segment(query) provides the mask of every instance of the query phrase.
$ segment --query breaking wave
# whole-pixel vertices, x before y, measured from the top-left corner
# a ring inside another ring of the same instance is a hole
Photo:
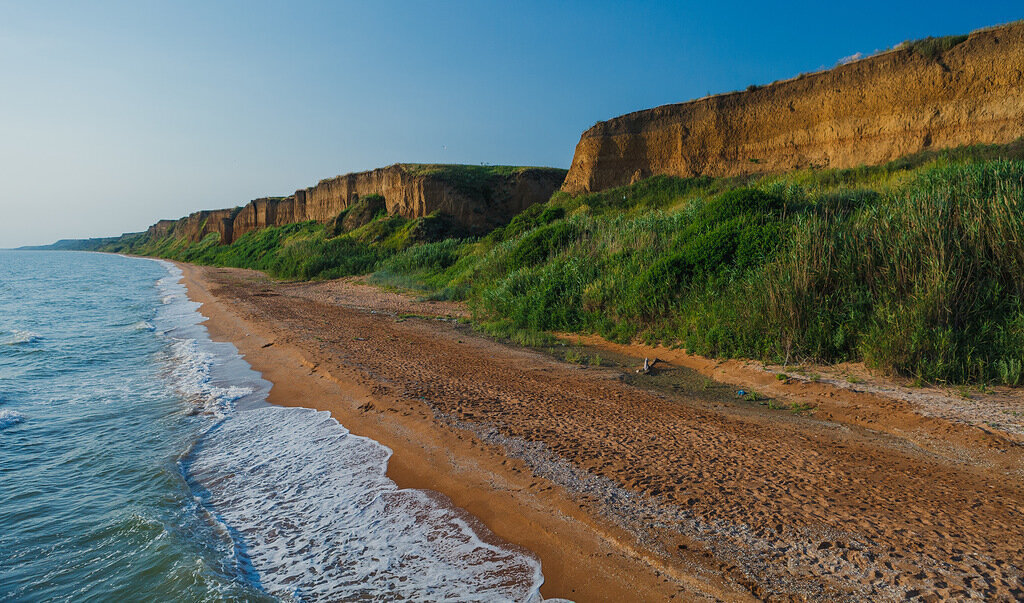
[[[386,600],[539,601],[543,578],[539,561],[527,551],[497,540],[480,522],[436,492],[399,488],[385,475],[392,450],[370,439],[353,435],[326,412],[261,404],[238,409],[235,401],[258,394],[259,375],[248,368],[229,382],[214,377],[217,368],[237,357],[237,350],[210,342],[205,330],[194,328],[202,319],[178,282],[182,272],[167,263],[170,276],[159,281],[164,307],[158,314],[156,330],[171,338],[168,377],[176,389],[202,412],[201,420],[209,421],[198,440],[179,460],[179,467],[207,521],[233,540],[235,575],[274,596],[290,600]]]
[[[0,410],[0,430],[5,429],[8,427],[24,422],[24,416],[16,412],[9,410]]]

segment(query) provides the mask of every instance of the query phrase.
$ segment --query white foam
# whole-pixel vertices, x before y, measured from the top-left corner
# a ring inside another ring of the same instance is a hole
[[[539,562],[525,551],[484,541],[479,537],[475,520],[435,492],[397,488],[385,474],[391,451],[373,440],[352,435],[326,412],[297,408],[269,407],[238,413],[216,426],[182,463],[187,475],[205,490],[203,502],[240,537],[239,564],[251,563],[265,591],[278,596],[335,600],[376,599],[381,600],[540,601],[539,588],[543,580]]]
[[[252,410],[236,410],[234,401],[255,391],[251,387],[215,385],[212,370],[238,358],[236,349],[210,343],[195,303],[188,300],[179,268],[164,262],[170,275],[157,283],[165,305],[157,312],[156,330],[172,338],[172,382],[185,396],[218,416],[199,440],[181,459],[180,467],[212,524],[233,539],[236,573],[272,594],[286,599],[369,600],[539,601],[543,578],[539,561],[528,552],[493,540],[486,528],[439,493],[399,488],[385,475],[391,451],[376,441],[352,435],[326,412],[266,405]]]
[[[216,358],[212,353],[202,350],[195,339],[174,339],[171,348],[173,361],[172,381],[177,389],[193,403],[199,405],[206,411],[222,417],[233,411],[235,401],[254,392],[254,388],[234,385],[224,387],[213,384],[211,377],[211,371]]]
[[[24,416],[16,412],[9,410],[0,410],[0,429],[4,429],[11,426],[18,424],[24,421]]]
[[[40,335],[31,331],[15,329],[0,338],[0,344],[5,345],[15,345],[31,343],[38,341],[42,338]]]

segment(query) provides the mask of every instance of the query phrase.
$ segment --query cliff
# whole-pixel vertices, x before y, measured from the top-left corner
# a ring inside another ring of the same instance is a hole
[[[240,208],[198,211],[178,220],[161,220],[146,230],[146,237],[151,239],[173,236],[195,242],[201,240],[210,233],[218,233],[221,241],[230,242],[233,238],[233,223]]]
[[[397,164],[388,167],[326,179],[311,187],[298,190],[291,196],[254,199],[241,208],[199,211],[179,220],[161,220],[148,229],[147,238],[175,237],[197,242],[212,232],[218,232],[222,243],[229,243],[247,233],[267,227],[312,220],[327,224],[360,198],[370,195],[382,195],[388,213],[412,219],[425,217],[436,212],[448,215],[468,232],[482,233],[508,222],[516,214],[533,204],[547,201],[564,179],[566,171],[552,168],[528,168],[476,166]]]
[[[881,163],[924,150],[982,143],[1006,143],[1024,135],[1024,22],[975,32],[945,52],[914,43],[820,73],[810,74],[762,87],[632,113],[597,124],[582,134],[562,190],[572,193],[593,191],[627,184],[652,175],[692,176],[696,175],[725,176],[779,172],[808,167],[842,168]]]

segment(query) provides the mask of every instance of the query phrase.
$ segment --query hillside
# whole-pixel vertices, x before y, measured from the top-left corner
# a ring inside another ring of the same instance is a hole
[[[381,198],[365,197],[326,224],[311,221],[256,230],[224,246],[212,235],[196,242],[171,237],[126,239],[105,249],[147,254],[203,264],[255,268],[284,279],[318,279],[367,274],[377,284],[416,291],[426,298],[468,300],[478,329],[528,345],[548,341],[550,331],[596,333],[614,341],[640,340],[678,346],[705,356],[756,358],[780,363],[862,361],[872,368],[929,381],[1019,383],[1024,377],[1024,278],[1024,139],[1007,145],[983,145],[922,153],[879,166],[844,170],[801,170],[785,174],[723,178],[655,176],[632,185],[584,195],[554,194],[547,203],[533,205],[482,238],[457,231],[437,216],[412,220],[372,209]]]
[[[376,196],[383,198],[382,210],[391,215],[411,219],[423,218],[435,214],[447,215],[459,228],[472,233],[484,233],[507,222],[515,215],[532,204],[546,201],[564,180],[565,169],[494,166],[396,164],[388,167],[329,178],[286,197],[268,197],[253,200],[241,207],[199,211],[177,220],[161,220],[149,228],[147,236],[151,241],[169,237],[196,242],[215,232],[225,245],[248,233],[272,226],[280,226],[308,221],[328,223],[363,197]]]
[[[980,143],[1006,143],[1024,135],[1024,106],[1020,95],[1024,85],[1024,23],[1020,22],[960,36],[923,40],[825,71],[742,91],[632,113],[596,124],[581,135],[563,190],[575,194],[629,184],[653,175],[690,176],[730,176],[761,173],[779,173],[802,168],[843,168],[879,164],[928,149],[940,149]]]
[[[112,244],[115,244],[127,237],[133,237],[141,235],[143,233],[128,233],[118,236],[81,239],[61,239],[51,244],[45,245],[22,246],[15,249],[21,251],[37,250],[44,251],[95,251]]]

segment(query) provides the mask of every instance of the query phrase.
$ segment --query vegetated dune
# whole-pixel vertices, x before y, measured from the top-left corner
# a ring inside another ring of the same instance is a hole
[[[842,168],[878,164],[924,150],[983,143],[1006,143],[1024,135],[1024,21],[954,37],[922,40],[823,72],[807,74],[766,86],[635,112],[599,123],[583,133],[562,190],[572,193],[589,192],[628,184],[653,175],[692,176],[696,175],[725,176],[779,172],[808,167]]]
[[[326,224],[360,198],[372,195],[383,196],[388,214],[412,218],[426,217],[436,212],[451,216],[456,223],[470,232],[484,232],[505,223],[522,210],[536,203],[545,202],[561,184],[566,170],[550,168],[450,165],[396,164],[370,171],[348,174],[320,181],[317,185],[298,190],[292,196],[262,198],[251,201],[243,207],[199,211],[178,220],[160,220],[147,230],[147,239],[158,239],[170,236],[195,242],[214,232],[219,233],[221,243],[230,243],[245,234],[263,228],[313,220]]]

